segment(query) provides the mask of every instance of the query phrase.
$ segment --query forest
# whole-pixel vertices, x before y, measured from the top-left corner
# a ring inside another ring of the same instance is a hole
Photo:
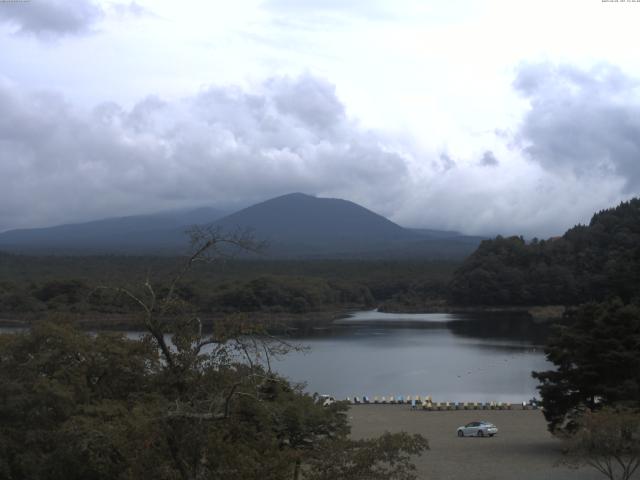
[[[415,480],[412,457],[428,449],[428,441],[420,435],[388,434],[369,440],[351,440],[345,401],[329,405],[271,370],[270,358],[299,348],[270,335],[259,322],[232,318],[217,323],[211,332],[203,332],[203,325],[181,288],[182,282],[209,249],[227,239],[218,237],[203,240],[164,285],[154,285],[148,280],[130,288],[121,285],[107,288],[117,297],[128,298],[132,310],[137,310],[142,336],[134,339],[115,332],[86,333],[76,328],[69,319],[38,323],[23,333],[0,336],[0,478],[12,480],[99,480],[153,478],[162,480],[237,479],[378,479]],[[73,304],[82,287],[69,281],[34,290],[41,301],[64,296],[65,304]]]
[[[588,225],[576,225],[562,236],[543,240],[501,236],[482,242],[476,251],[463,262],[426,260],[270,260],[230,258],[213,264],[195,265],[190,279],[181,285],[179,295],[206,316],[235,312],[252,312],[301,314],[376,307],[388,311],[432,311],[442,309],[546,305],[573,305],[615,297],[627,302],[634,300],[640,288],[640,199],[633,199],[616,207],[596,213]],[[163,282],[183,259],[179,257],[107,255],[97,256],[31,256],[0,253],[0,314],[6,318],[62,313],[101,315],[129,314],[135,310],[135,304],[105,288],[150,279],[161,289]]]
[[[544,240],[534,239],[528,242],[522,237],[500,237],[483,241],[477,250],[457,269],[449,286],[449,302],[459,305],[573,305],[591,301],[600,301],[612,297],[618,297],[628,302],[636,298],[640,289],[640,199],[635,198],[614,208],[601,211],[595,214],[588,225],[578,225],[568,230],[563,236]]]
[[[458,264],[446,261],[356,260],[253,260],[229,259],[222,262],[196,265],[177,293],[206,316],[233,312],[302,313],[369,308],[381,305],[420,305],[432,298],[435,304],[444,298],[447,284]],[[148,278],[161,287],[184,259],[179,257],[137,256],[31,256],[0,253],[0,314],[7,318],[40,316],[44,314],[113,315],[135,313],[136,305],[105,287],[124,286],[140,283]]]
[[[140,256],[43,257],[0,254],[0,313],[7,319],[38,320],[26,333],[0,337],[0,421],[0,479],[128,479],[152,477],[163,479],[232,478],[385,479],[412,480],[416,476],[412,458],[428,449],[428,441],[420,435],[388,434],[369,440],[350,440],[346,404],[338,402],[327,408],[320,399],[271,371],[269,359],[297,348],[277,339],[258,313],[277,316],[342,311],[349,308],[424,309],[446,306],[567,305],[565,316],[552,330],[544,351],[555,369],[535,372],[549,430],[575,443],[592,419],[607,428],[619,418],[628,418],[637,431],[639,386],[640,199],[595,214],[589,225],[574,227],[557,239],[525,241],[521,236],[485,241],[463,264],[429,261],[271,261],[228,259],[214,255],[213,262],[194,262],[204,249],[190,258]],[[96,336],[78,329],[78,317],[130,315],[145,335],[135,341],[120,333],[99,332]],[[629,473],[637,469],[638,441],[629,442],[623,431],[619,450],[628,460]],[[567,444],[593,456],[593,446]],[[204,330],[206,315],[217,316]],[[172,347],[165,341],[172,334]]]

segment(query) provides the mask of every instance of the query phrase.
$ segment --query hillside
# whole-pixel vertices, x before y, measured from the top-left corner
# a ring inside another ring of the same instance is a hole
[[[299,193],[294,193],[271,199],[244,209],[215,222],[227,229],[246,226],[253,228],[258,236],[270,240],[317,242],[335,241],[339,239],[358,241],[373,238],[377,240],[400,240],[417,239],[416,234],[361,206],[349,201],[330,198],[319,198]]]
[[[129,254],[180,254],[188,247],[185,229],[194,224],[212,224],[226,231],[251,229],[256,239],[268,242],[268,248],[264,253],[265,258],[359,258],[363,259],[384,258],[412,258],[462,259],[473,251],[481,241],[480,237],[465,236],[455,232],[432,230],[414,230],[401,227],[382,216],[352,202],[339,199],[319,198],[299,193],[295,193],[274,198],[254,205],[222,218],[219,210],[207,209],[151,215],[108,219],[85,223],[30,230],[16,230],[0,234],[0,250],[23,253],[89,254],[102,253]]]
[[[265,201],[242,210],[220,220],[215,223],[227,230],[242,228],[252,229],[257,237],[266,240],[269,245],[267,256],[278,258],[408,258],[412,257],[448,259],[461,259],[468,255],[481,241],[481,237],[467,237],[455,232],[432,230],[414,230],[401,227],[382,216],[350,201],[330,198],[319,198],[299,193],[293,193]]]
[[[616,207],[596,213],[588,225],[578,225],[567,231],[562,237],[526,243],[522,237],[498,238],[484,241],[456,272],[450,286],[451,302],[461,305],[491,305],[576,304],[589,301],[599,301],[611,296],[618,296],[627,302],[640,294],[640,198],[635,198]]]
[[[86,253],[174,253],[185,247],[185,229],[194,224],[210,223],[225,215],[221,211],[211,208],[199,208],[197,209],[104,219],[83,223],[62,225],[46,228],[11,230],[0,234],[0,249],[12,252],[31,253],[81,254]]]
[[[418,236],[383,217],[352,202],[338,199],[318,198],[298,193],[294,193],[275,198],[249,207],[217,221],[216,225],[220,226],[226,230],[252,229],[256,237],[267,241],[269,246],[266,255],[274,257],[306,257],[345,256],[373,254],[383,256],[391,254],[398,245],[417,240]]]

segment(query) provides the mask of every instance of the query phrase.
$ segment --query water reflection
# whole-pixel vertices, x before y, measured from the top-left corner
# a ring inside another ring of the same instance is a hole
[[[311,348],[307,354],[292,353],[276,362],[276,369],[294,381],[307,380],[307,390],[333,394],[339,397],[358,395],[432,395],[436,401],[500,401],[519,402],[534,397],[536,383],[531,377],[531,371],[550,368],[540,347],[547,333],[547,328],[536,324],[525,317],[512,315],[390,314],[369,311],[358,312],[323,329],[298,330],[294,337]]]
[[[313,325],[301,323],[282,337],[311,348],[305,352],[294,352],[274,360],[272,364],[277,371],[295,382],[307,381],[307,391],[331,394],[343,399],[348,396],[431,395],[435,401],[493,401],[520,402],[536,395],[536,382],[531,376],[531,370],[546,370],[552,367],[546,360],[541,347],[548,332],[548,327],[533,322],[526,317],[509,314],[462,315],[446,314],[391,314],[368,311],[357,312],[330,325]],[[125,332],[129,338],[140,338],[143,332]],[[8,333],[19,329],[2,328],[0,331]]]

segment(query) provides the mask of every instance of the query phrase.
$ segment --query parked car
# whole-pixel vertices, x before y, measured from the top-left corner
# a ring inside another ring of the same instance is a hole
[[[487,436],[491,437],[497,434],[498,428],[494,424],[484,421],[475,421],[467,424],[467,425],[459,427],[457,430],[457,434],[459,437],[470,436],[478,436],[480,437]]]
[[[329,395],[323,394],[324,395],[319,395],[317,398],[317,402],[321,404],[323,406],[329,406],[336,402],[336,401],[334,397]]]

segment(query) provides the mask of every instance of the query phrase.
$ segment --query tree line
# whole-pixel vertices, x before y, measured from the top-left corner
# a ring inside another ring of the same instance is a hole
[[[99,288],[138,307],[137,325],[146,333],[141,338],[131,338],[119,333],[89,333],[80,331],[68,322],[38,323],[26,332],[0,335],[0,478],[11,480],[132,480],[152,478],[160,480],[261,479],[323,480],[412,480],[416,478],[412,458],[428,449],[427,439],[419,435],[387,434],[368,440],[350,439],[346,403],[326,404],[322,398],[312,395],[271,371],[271,359],[298,347],[271,336],[259,322],[239,321],[236,317],[216,322],[212,331],[204,332],[200,315],[181,291],[191,269],[221,242],[249,249],[246,239],[201,236],[195,239],[194,252],[169,280],[158,286],[147,279],[133,286],[104,286]]]
[[[204,264],[194,265],[190,277],[183,282],[176,293],[204,314],[238,312],[301,313],[352,308],[369,308],[385,303],[393,305],[422,305],[427,297],[445,298],[446,286],[457,263],[423,261],[415,262],[393,261],[287,261],[231,260],[215,266]],[[97,257],[38,257],[4,254],[0,253],[0,315],[39,315],[51,313],[98,314],[127,314],[135,311],[136,305],[110,291],[96,288],[101,285],[118,285],[150,276],[158,290],[167,287],[161,283],[180,265],[178,257],[133,257],[119,256]]]
[[[614,208],[601,211],[595,214],[588,225],[578,225],[567,231],[563,236],[546,240],[533,239],[529,243],[521,237],[500,237],[483,241],[477,250],[457,269],[449,286],[449,301],[459,305],[575,305],[592,301],[602,301],[610,297],[620,297],[625,303],[633,300],[640,293],[640,199],[635,198]]]

